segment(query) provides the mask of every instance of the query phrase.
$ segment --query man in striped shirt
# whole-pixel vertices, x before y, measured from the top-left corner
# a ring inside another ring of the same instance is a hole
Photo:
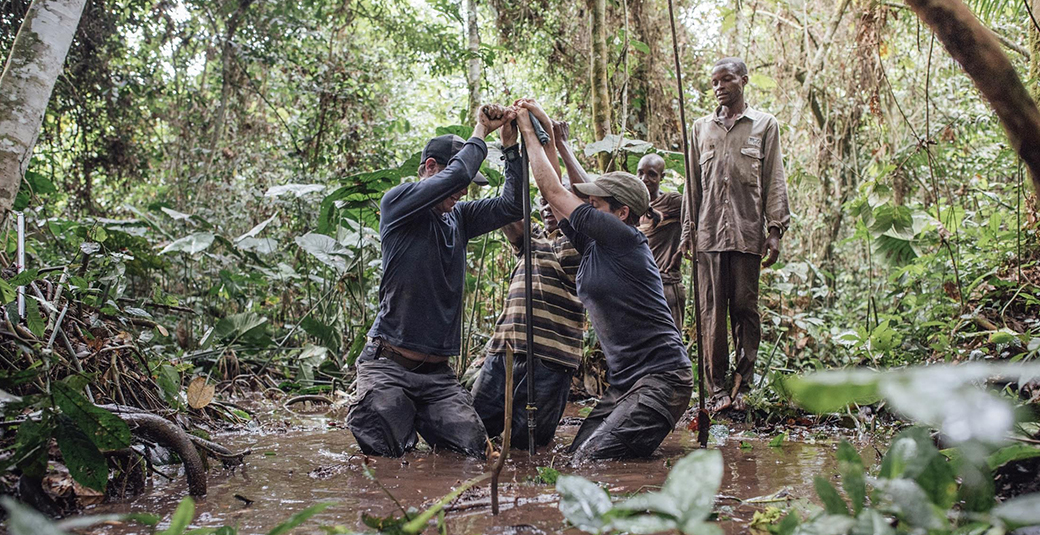
[[[555,216],[543,200],[540,204],[544,227],[532,227],[532,291],[534,344],[535,348],[536,445],[540,447],[550,443],[566,406],[572,376],[580,364],[585,318],[584,308],[577,296],[576,279],[581,256],[558,226]],[[514,389],[511,441],[513,447],[527,449],[528,441],[525,406],[527,402],[527,356],[525,322],[525,276],[524,263],[519,261],[513,271],[505,306],[487,348],[487,356],[472,389],[475,407],[491,438],[504,431],[505,358],[507,344],[514,349]],[[523,222],[518,222],[501,228],[519,257],[523,254]],[[557,147],[562,141],[557,125],[555,136]]]

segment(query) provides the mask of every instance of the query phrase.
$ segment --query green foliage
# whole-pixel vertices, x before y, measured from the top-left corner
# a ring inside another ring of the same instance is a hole
[[[65,382],[54,382],[52,386],[52,395],[55,403],[61,410],[63,414],[75,422],[98,448],[104,450],[116,450],[129,447],[131,434],[127,424],[117,416],[108,411],[94,405],[75,389]]]
[[[63,458],[71,476],[79,483],[95,490],[102,491],[106,488],[108,480],[108,463],[104,456],[86,433],[69,418],[63,416],[58,419],[58,424],[55,429],[55,436]]]
[[[853,447],[844,441],[838,448],[838,466],[848,503],[828,480],[817,475],[814,486],[825,509],[802,521],[792,513],[769,531],[779,534],[806,533],[961,533],[1002,532],[1040,521],[1037,494],[1022,496],[995,508],[991,470],[1009,461],[1040,455],[1040,449],[1023,445],[998,447],[1010,430],[1002,423],[1013,421],[1009,404],[982,392],[970,384],[998,374],[1029,381],[1040,372],[1036,366],[977,365],[941,366],[876,373],[863,370],[824,372],[788,382],[795,399],[804,404],[807,399],[821,395],[828,400],[811,406],[830,410],[863,396],[880,396],[909,417],[942,429],[958,446],[943,452],[939,452],[927,427],[913,427],[900,432],[892,440],[875,477],[865,477],[864,464]],[[968,418],[1002,422],[996,426],[972,425]],[[837,393],[843,380],[852,386],[843,401]],[[970,398],[978,409],[966,411],[961,398]]]
[[[550,467],[544,467],[540,466],[536,467],[538,476],[534,479],[537,483],[555,486],[561,474],[557,469]]]
[[[682,533],[722,533],[717,526],[707,522],[715,500],[715,495],[721,483],[723,467],[721,454],[716,451],[696,450],[677,462],[670,472],[661,490],[637,495],[616,504],[612,503],[606,492],[596,484],[578,476],[560,475],[556,487],[560,497],[560,511],[571,524],[580,530],[598,534],[619,532],[648,533],[676,530]]]

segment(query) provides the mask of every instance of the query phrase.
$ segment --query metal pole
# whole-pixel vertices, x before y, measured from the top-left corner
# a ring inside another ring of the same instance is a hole
[[[710,418],[705,407],[704,364],[701,312],[699,304],[698,261],[696,247],[696,234],[692,238],[692,271],[691,276],[695,323],[695,335],[698,364],[698,399],[699,407],[697,419],[698,425],[698,442],[702,448],[707,447]],[[669,0],[668,4],[673,45],[673,54],[677,81],[681,130],[682,134],[686,184],[691,185],[692,169],[689,154],[690,149],[685,116],[685,105],[674,13],[673,0]],[[690,207],[692,217],[696,218],[699,207]]]
[[[25,259],[25,221],[23,212],[16,212],[17,242],[17,272],[22,273],[25,269],[26,260]],[[17,289],[17,307],[19,320],[24,320],[26,316],[25,287],[20,285]]]
[[[529,456],[534,456],[536,452],[535,438],[536,424],[536,411],[534,374],[535,356],[533,337],[533,300],[531,214],[531,206],[529,178],[529,160],[526,141],[521,147],[521,159],[523,171],[522,191],[524,218],[524,256],[525,290],[525,326],[527,371],[526,375],[527,387],[527,401],[526,406]],[[539,124],[535,119],[534,124]]]

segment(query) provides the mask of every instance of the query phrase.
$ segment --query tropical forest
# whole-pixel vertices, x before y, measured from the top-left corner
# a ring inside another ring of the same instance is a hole
[[[0,532],[14,535],[553,534],[1040,534],[1040,0],[0,0]]]

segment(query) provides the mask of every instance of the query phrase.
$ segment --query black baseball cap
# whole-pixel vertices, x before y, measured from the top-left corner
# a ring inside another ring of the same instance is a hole
[[[447,165],[450,160],[460,151],[467,141],[457,135],[451,134],[445,134],[431,139],[424,148],[421,154],[420,164],[424,163],[427,159],[432,158],[438,163],[442,165]],[[482,186],[489,183],[487,179],[478,171],[472,181]]]

